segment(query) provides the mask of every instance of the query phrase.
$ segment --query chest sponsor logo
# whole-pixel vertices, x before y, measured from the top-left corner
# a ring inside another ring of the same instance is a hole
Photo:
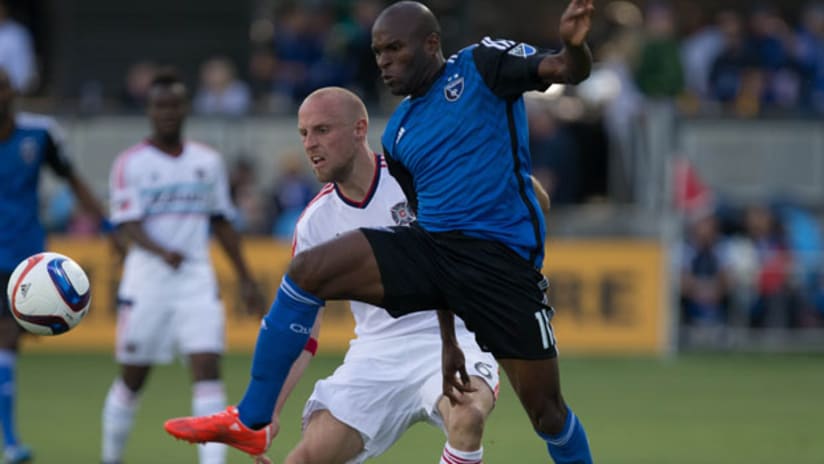
[[[409,207],[406,201],[403,201],[393,206],[390,211],[393,219],[396,225],[407,225],[411,223],[415,220],[415,216]]]
[[[191,184],[174,184],[158,188],[154,188],[143,191],[141,197],[143,206],[145,204],[145,212],[150,214],[167,213],[204,213],[209,211],[210,205],[211,192],[208,184],[195,183]]]
[[[450,102],[454,102],[458,100],[461,96],[463,92],[465,87],[464,82],[464,78],[458,75],[459,74],[455,74],[449,78],[448,82],[444,88],[444,93],[446,100]]]

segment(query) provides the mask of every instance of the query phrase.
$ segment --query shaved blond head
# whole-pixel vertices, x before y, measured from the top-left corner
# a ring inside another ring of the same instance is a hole
[[[368,121],[368,114],[365,106],[361,99],[354,93],[346,89],[339,87],[325,87],[314,91],[305,98],[299,109],[299,114],[312,106],[319,105],[326,111],[344,119],[345,121],[354,122],[362,119]]]

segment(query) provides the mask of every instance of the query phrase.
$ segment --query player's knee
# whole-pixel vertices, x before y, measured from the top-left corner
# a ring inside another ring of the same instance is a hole
[[[479,442],[484,429],[486,418],[488,414],[480,405],[473,403],[469,403],[456,406],[450,410],[448,420],[446,426],[450,439],[461,437],[465,439],[477,439]]]
[[[536,431],[543,434],[555,435],[562,431],[566,417],[566,407],[562,399],[558,398],[546,398],[545,400],[533,403],[527,412]]]
[[[196,382],[218,380],[220,377],[220,371],[217,359],[196,359],[194,356],[191,365],[191,370],[192,380]]]

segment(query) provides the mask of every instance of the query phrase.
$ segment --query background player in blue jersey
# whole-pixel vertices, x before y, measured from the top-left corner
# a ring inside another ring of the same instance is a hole
[[[418,221],[409,227],[356,230],[297,255],[291,263],[269,314],[264,319],[257,343],[249,388],[239,405],[215,416],[171,420],[166,427],[177,437],[192,441],[222,441],[253,454],[268,447],[270,413],[293,360],[300,354],[318,309],[328,299],[353,299],[381,306],[395,317],[431,307],[452,311],[463,319],[483,349],[491,352],[503,367],[539,435],[546,441],[549,452],[556,463],[592,463],[585,430],[561,397],[555,340],[550,322],[553,312],[546,299],[547,284],[541,273],[545,233],[543,219],[529,177],[530,168],[523,91],[545,89],[552,83],[576,84],[590,75],[591,55],[585,42],[594,9],[591,0],[573,0],[561,18],[559,31],[565,47],[557,54],[523,43],[487,38],[445,60],[441,48],[439,23],[427,8],[418,2],[399,2],[383,10],[372,29],[372,45],[384,82],[394,94],[407,96],[390,119],[382,140],[389,167],[417,211]],[[438,311],[443,331],[445,395],[453,388],[465,391],[467,378],[455,340],[450,312]]]
[[[19,442],[16,432],[15,408],[15,367],[20,337],[23,331],[13,318],[9,310],[6,289],[11,274],[18,263],[25,258],[45,250],[45,233],[39,219],[38,187],[41,167],[46,164],[59,176],[66,180],[81,204],[103,223],[105,217],[101,206],[90,189],[77,175],[63,152],[56,126],[50,118],[26,114],[17,114],[14,109],[15,92],[7,72],[0,68],[0,287],[2,294],[0,301],[0,424],[3,433],[4,463],[24,462],[31,459],[31,451]]]

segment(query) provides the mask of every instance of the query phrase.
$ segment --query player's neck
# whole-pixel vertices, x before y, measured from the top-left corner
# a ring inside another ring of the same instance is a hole
[[[445,69],[445,61],[441,58],[433,61],[431,64],[431,68],[424,71],[422,77],[421,84],[416,91],[412,92],[411,97],[416,98],[426,94]]]
[[[336,182],[337,187],[340,193],[350,200],[356,202],[362,202],[366,197],[371,189],[374,180],[376,167],[376,157],[370,149],[359,153],[353,161],[353,169],[344,181]]]
[[[152,135],[148,140],[148,142],[161,151],[172,156],[179,156],[183,150],[183,142],[181,136],[169,137],[161,137],[157,135]]]

